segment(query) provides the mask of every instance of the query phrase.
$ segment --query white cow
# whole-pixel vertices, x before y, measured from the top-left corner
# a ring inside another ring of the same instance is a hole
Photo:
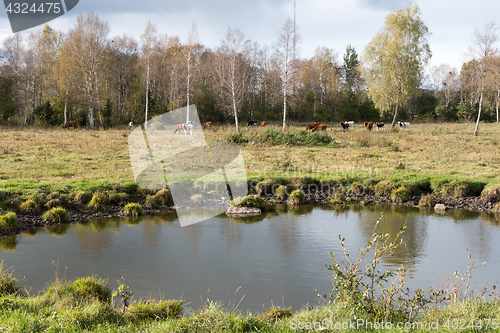
[[[410,123],[408,122],[399,122],[400,129],[401,131],[405,128],[406,128],[408,132],[410,129]]]
[[[349,127],[353,128],[354,124],[354,121],[347,121],[347,123],[349,126]]]
[[[186,136],[189,131],[189,135],[193,135],[192,134],[193,125],[192,122],[188,122],[187,124],[182,124],[182,127]]]

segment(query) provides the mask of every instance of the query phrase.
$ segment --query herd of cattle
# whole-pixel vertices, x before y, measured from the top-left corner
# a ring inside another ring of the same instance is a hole
[[[185,135],[189,134],[192,135],[192,130],[195,123],[190,121],[185,124],[179,124],[175,126],[173,134],[183,131]],[[313,122],[306,125],[306,130],[311,130],[312,133],[318,130],[325,131],[329,127],[319,122]],[[371,132],[375,123],[377,131],[381,130],[385,130],[385,126],[384,122],[368,122],[366,121],[363,123],[367,131]],[[343,132],[349,131],[350,127],[352,130],[354,127],[354,121],[345,121],[340,123]],[[410,128],[410,122],[398,122],[395,126],[399,126],[400,130],[406,129],[408,132]],[[78,126],[76,121],[67,121],[63,126],[64,129],[72,127],[77,130]],[[210,129],[212,126],[212,122],[206,122],[203,127],[203,129]],[[253,120],[248,122],[247,126],[258,126],[258,122]],[[266,127],[266,121],[262,121],[260,125],[262,127]],[[132,129],[133,125],[133,122],[129,122],[129,129]]]

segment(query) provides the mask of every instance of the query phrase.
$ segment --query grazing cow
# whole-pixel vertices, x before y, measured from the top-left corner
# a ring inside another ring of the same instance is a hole
[[[311,130],[317,126],[320,125],[320,122],[312,122],[314,123],[309,123],[306,128],[306,130]]]
[[[329,127],[326,125],[320,124],[318,125],[312,129],[312,132],[314,132],[319,129],[319,130],[323,131],[327,131],[325,130]]]
[[[186,124],[182,124],[182,127],[186,136],[189,131],[189,135],[192,135],[193,123],[189,122]]]
[[[77,123],[76,121],[67,121],[63,126],[64,129],[72,127],[75,129],[77,129],[78,128]]]
[[[182,129],[183,131],[183,124],[179,124],[175,126],[173,134],[177,134],[176,133],[181,131]]]
[[[343,132],[348,131],[349,127],[349,123],[347,122],[340,122],[340,124],[342,127]]]
[[[131,122],[133,121],[129,122],[129,128],[130,130],[133,126],[133,122]]]
[[[212,124],[211,122],[206,122],[204,126],[203,125],[203,129],[207,128],[211,128]]]
[[[253,120],[252,120],[248,122],[247,126],[257,126],[258,124],[258,122]]]
[[[364,122],[366,129],[370,132],[371,132],[373,128],[373,122],[365,122],[367,121]]]
[[[354,124],[354,121],[348,121],[347,123],[349,127],[353,128]]]
[[[379,130],[380,129],[381,129],[385,131],[385,127],[384,122],[378,122],[376,123],[377,129],[378,132]]]
[[[400,130],[402,131],[405,127],[407,130],[408,132],[410,128],[410,123],[408,122],[399,122]]]
[[[262,121],[261,123],[261,127],[265,127],[266,125],[266,121]]]

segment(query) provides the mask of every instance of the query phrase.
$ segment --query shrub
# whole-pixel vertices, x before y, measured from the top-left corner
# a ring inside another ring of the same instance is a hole
[[[303,191],[301,190],[294,190],[290,195],[287,200],[287,204],[292,205],[296,205],[301,203],[304,202],[305,198],[305,195]]]
[[[181,315],[183,310],[183,301],[179,300],[171,300],[157,301],[150,299],[150,300],[139,302],[132,302],[128,307],[127,317],[130,317],[134,319],[144,320],[145,319],[158,319],[175,318]]]
[[[376,195],[383,196],[390,196],[392,193],[397,187],[397,186],[393,181],[389,180],[385,180],[381,181],[375,186],[374,191]]]
[[[7,213],[1,216],[0,217],[0,227],[4,230],[8,230],[8,231],[16,229],[20,227],[21,225],[17,218],[15,213],[13,212],[7,212]]]
[[[0,296],[12,295],[17,293],[18,291],[19,293],[19,289],[17,286],[17,279],[14,278],[11,271],[7,271],[3,270],[3,260],[0,264]]]
[[[54,207],[46,212],[42,215],[42,219],[50,224],[57,223],[65,223],[70,221],[69,216],[65,209],[61,207]]]
[[[436,203],[436,202],[433,197],[429,194],[422,196],[419,202],[419,206],[422,207],[434,207]]]
[[[93,195],[91,200],[88,205],[89,208],[94,211],[104,211],[106,208],[106,204],[108,203],[109,199],[108,195],[104,192],[96,191]]]
[[[394,202],[403,203],[407,202],[411,198],[411,194],[410,190],[406,187],[404,186],[402,186],[397,189],[393,190],[391,193],[391,198]]]
[[[401,236],[407,225],[402,226],[396,235],[382,234],[375,232],[381,220],[379,216],[371,237],[366,246],[361,249],[359,255],[354,257],[356,261],[352,260],[344,244],[345,238],[339,235],[340,244],[342,249],[342,257],[348,259],[338,260],[335,255],[331,253],[332,263],[326,267],[333,272],[332,281],[333,288],[328,295],[318,295],[327,303],[334,302],[343,308],[350,309],[352,316],[363,312],[388,321],[411,321],[415,319],[426,305],[435,302],[439,302],[442,298],[439,291],[430,290],[428,299],[422,290],[418,288],[411,296],[405,287],[407,271],[403,264],[398,270],[381,272],[377,267],[383,257],[392,253],[403,243]],[[387,286],[383,285],[395,274],[396,278]],[[365,256],[371,252],[370,259]],[[361,267],[364,262],[366,267]]]
[[[238,144],[244,143],[248,143],[248,138],[244,133],[240,132],[236,133],[235,133],[228,135],[227,140],[227,141],[232,142]]]
[[[262,210],[266,208],[266,203],[260,196],[256,195],[249,195],[245,197],[236,205],[239,207],[247,207],[258,208]]]
[[[20,208],[21,212],[27,214],[35,214],[40,212],[40,206],[35,201],[31,199],[27,199],[27,200],[22,203],[21,202]]]
[[[140,204],[131,202],[127,205],[125,205],[124,212],[125,216],[130,216],[135,217],[141,215],[142,215],[142,207]]]

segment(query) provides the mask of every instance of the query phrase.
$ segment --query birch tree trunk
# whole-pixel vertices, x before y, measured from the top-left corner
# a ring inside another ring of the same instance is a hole
[[[477,136],[480,119],[482,106],[482,102],[484,90],[484,80],[483,78],[481,86],[481,90],[479,102],[479,106],[478,115],[475,128],[474,135],[475,136]]]

